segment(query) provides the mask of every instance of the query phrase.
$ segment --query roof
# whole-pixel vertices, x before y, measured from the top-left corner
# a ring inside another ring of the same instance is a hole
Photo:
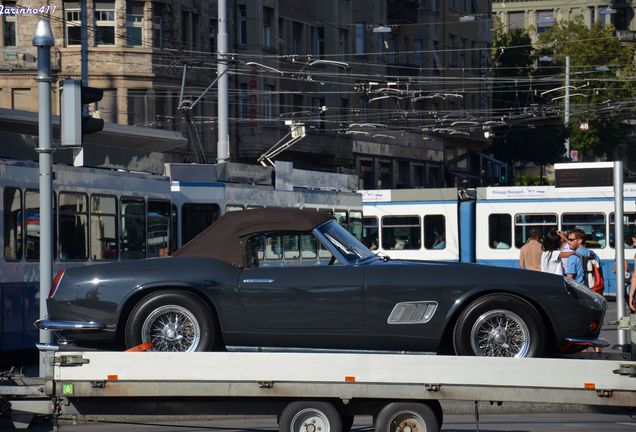
[[[194,256],[214,258],[234,266],[245,267],[245,256],[241,241],[245,237],[255,233],[271,231],[307,232],[334,218],[330,213],[313,210],[303,210],[295,208],[263,208],[228,212],[173,254],[173,256]]]

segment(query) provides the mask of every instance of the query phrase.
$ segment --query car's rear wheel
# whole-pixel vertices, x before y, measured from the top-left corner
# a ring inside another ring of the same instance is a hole
[[[144,343],[151,342],[153,351],[179,352],[194,351],[208,351],[214,346],[214,329],[213,320],[207,307],[188,293],[173,291],[158,291],[145,296],[133,309],[125,326],[125,343],[128,348]]]
[[[453,345],[457,355],[503,357],[539,357],[544,354],[545,338],[545,328],[542,322],[540,315],[534,307],[526,301],[516,296],[505,294],[491,294],[479,298],[472,302],[460,315],[453,332]]]

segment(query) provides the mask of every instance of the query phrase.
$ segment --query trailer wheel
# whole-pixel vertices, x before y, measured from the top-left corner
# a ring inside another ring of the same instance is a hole
[[[505,294],[490,294],[479,298],[472,302],[460,315],[453,332],[453,345],[457,355],[503,357],[539,357],[544,354],[545,334],[545,329],[539,313],[530,303],[516,296]]]
[[[300,401],[291,403],[282,411],[279,421],[279,432],[342,432],[342,419],[337,409],[331,403],[316,401]]]
[[[376,417],[375,428],[375,432],[439,432],[441,427],[438,416],[428,405],[422,403],[406,402],[394,402],[385,406]]]
[[[125,343],[127,348],[148,342],[153,344],[152,351],[180,352],[207,351],[212,348],[214,341],[214,330],[212,317],[207,307],[188,293],[175,291],[157,291],[146,296],[134,307],[126,323],[125,332]]]
[[[342,430],[342,432],[347,432],[351,431],[355,418],[355,416],[351,414],[341,414]]]

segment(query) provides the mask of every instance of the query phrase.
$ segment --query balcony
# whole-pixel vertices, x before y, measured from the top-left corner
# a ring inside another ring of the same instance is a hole
[[[387,0],[387,14],[388,24],[411,24],[417,22],[418,8],[418,2],[415,0]]]

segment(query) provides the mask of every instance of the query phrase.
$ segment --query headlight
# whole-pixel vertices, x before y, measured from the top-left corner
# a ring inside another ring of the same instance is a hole
[[[584,306],[593,309],[605,309],[607,301],[602,295],[596,293],[586,286],[586,285],[579,283],[572,278],[564,277],[564,284],[567,292]]]

